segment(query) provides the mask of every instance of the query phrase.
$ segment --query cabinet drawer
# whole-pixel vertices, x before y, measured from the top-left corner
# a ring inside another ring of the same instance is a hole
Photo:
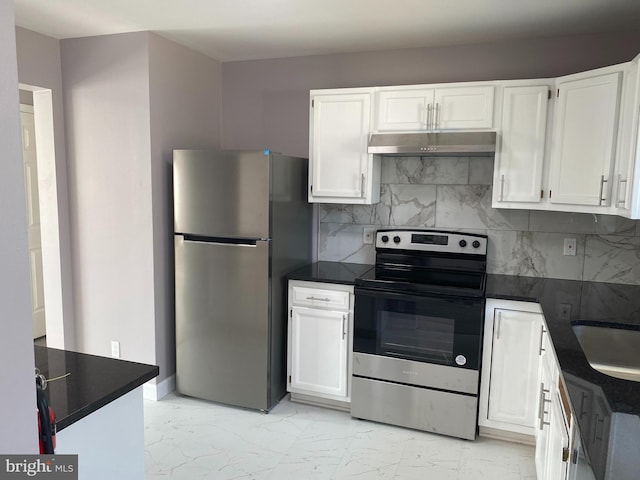
[[[291,304],[297,306],[304,306],[323,307],[330,308],[334,310],[349,310],[349,291],[322,290],[295,286],[292,289],[292,295]]]

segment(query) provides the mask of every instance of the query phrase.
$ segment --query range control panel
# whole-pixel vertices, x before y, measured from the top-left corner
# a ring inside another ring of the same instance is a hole
[[[486,255],[488,239],[486,235],[430,230],[378,230],[376,234],[376,249],[389,249],[423,251],[432,252],[455,253],[463,253],[479,255]]]

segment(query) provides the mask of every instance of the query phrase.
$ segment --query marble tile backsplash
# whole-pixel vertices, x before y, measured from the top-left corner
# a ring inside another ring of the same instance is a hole
[[[468,231],[487,234],[489,238],[488,273],[629,284],[640,284],[640,222],[615,216],[491,208],[491,188],[493,173],[493,158],[481,157],[382,157],[380,203],[373,205],[352,205],[320,204],[318,260],[363,263],[374,263],[375,253],[372,245],[362,244],[363,228],[413,227]],[[562,255],[564,238],[577,238],[577,256]]]

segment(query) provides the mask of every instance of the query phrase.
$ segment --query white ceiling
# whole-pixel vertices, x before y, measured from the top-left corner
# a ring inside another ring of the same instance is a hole
[[[221,61],[245,60],[346,52],[376,51],[403,48],[464,44],[508,39],[638,29],[640,24],[640,0],[15,0],[17,25],[60,39],[137,31],[152,31]]]

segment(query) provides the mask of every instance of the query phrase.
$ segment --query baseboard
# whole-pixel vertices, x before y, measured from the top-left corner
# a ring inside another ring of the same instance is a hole
[[[506,441],[528,445],[535,445],[535,436],[516,432],[511,432],[495,428],[480,426],[479,429],[479,435],[485,437]]]
[[[350,412],[350,401],[344,400],[336,400],[319,397],[297,393],[290,393],[290,401],[295,402],[302,403],[317,406],[325,407],[343,411]]]
[[[171,376],[158,383],[154,384],[150,382],[148,382],[143,385],[143,398],[146,400],[150,400],[157,401],[161,399],[167,395],[175,390],[176,384],[176,380],[175,375],[171,375]]]

